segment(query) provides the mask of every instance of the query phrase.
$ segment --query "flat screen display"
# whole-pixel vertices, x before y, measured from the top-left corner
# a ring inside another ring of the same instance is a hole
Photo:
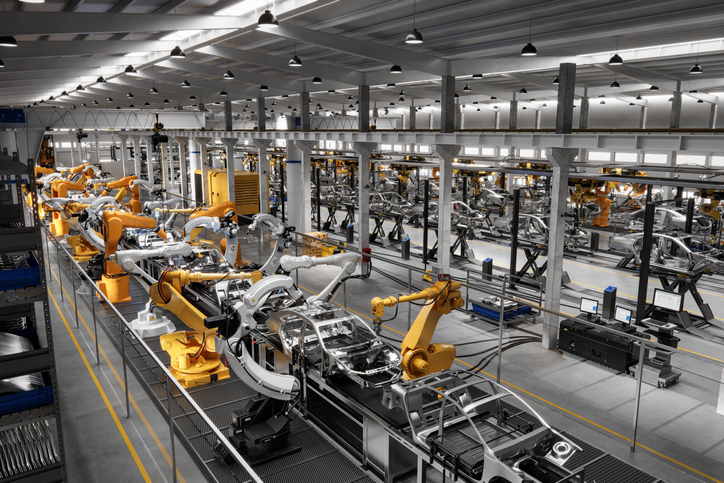
[[[681,311],[683,308],[683,294],[670,292],[660,289],[655,289],[654,294],[653,305],[656,307],[676,311]]]
[[[621,307],[616,305],[615,311],[615,315],[614,319],[619,322],[626,324],[631,324],[632,311]]]
[[[584,313],[591,314],[597,314],[598,301],[592,299],[580,298],[580,311]]]

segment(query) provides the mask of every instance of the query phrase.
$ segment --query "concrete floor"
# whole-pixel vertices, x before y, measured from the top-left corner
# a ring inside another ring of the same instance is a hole
[[[96,365],[92,314],[79,299],[79,328],[76,328],[72,286],[70,282],[67,261],[61,259],[62,279],[58,279],[59,271],[55,249],[50,245],[50,269],[47,276],[49,281],[51,318],[53,328],[63,432],[65,443],[67,476],[70,483],[79,482],[125,483],[132,482],[173,482],[170,438],[168,425],[134,377],[129,372],[130,418],[126,418],[123,368],[120,355],[102,330],[98,328],[100,365]],[[177,469],[177,481],[184,483],[207,481],[176,438],[175,446]],[[59,282],[62,281],[63,299]]]

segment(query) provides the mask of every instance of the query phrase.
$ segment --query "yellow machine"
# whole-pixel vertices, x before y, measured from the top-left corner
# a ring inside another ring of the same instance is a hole
[[[121,203],[128,193],[131,192],[131,199],[128,205],[132,213],[141,213],[142,209],[140,188],[137,184],[134,188],[130,187],[137,178],[134,174],[108,183],[105,190],[100,194],[103,196],[107,195],[112,189],[118,189],[118,193],[114,196],[117,202]]]
[[[460,291],[461,283],[452,281],[448,280],[435,282],[432,286],[417,293],[396,297],[388,297],[384,299],[376,298],[372,300],[371,306],[375,324],[380,324],[385,307],[392,307],[401,302],[410,302],[418,300],[426,300],[431,301],[424,305],[404,339],[401,345],[403,376],[407,380],[412,380],[441,370],[450,369],[456,356],[456,350],[454,345],[445,343],[431,343],[438,322],[443,315],[447,315],[454,309],[461,307],[465,304]]]
[[[111,255],[115,253],[125,228],[134,228],[155,229],[157,224],[153,218],[116,211],[105,211],[103,215],[103,234],[105,249],[104,271],[101,281],[98,285],[100,289],[113,304],[132,300],[129,293],[129,274],[122,269],[116,262],[106,259]]]
[[[237,214],[248,215],[259,213],[259,177],[258,173],[237,170],[235,173],[235,197],[236,203],[235,210]],[[211,196],[210,200],[212,205],[218,204],[228,201],[228,189],[227,174],[226,170],[218,169],[209,169],[208,171],[210,192]]]
[[[161,347],[169,353],[171,361],[171,372],[184,387],[191,387],[216,381],[229,377],[229,369],[221,363],[220,356],[215,349],[216,329],[207,329],[204,325],[205,315],[184,298],[181,292],[183,286],[192,282],[199,282],[238,279],[237,280],[251,279],[253,283],[262,279],[262,272],[201,273],[184,270],[165,271],[159,281],[150,287],[149,294],[155,306],[171,311],[193,331],[180,331],[160,336]]]
[[[68,180],[56,179],[51,183],[51,192],[53,198],[63,198],[67,197],[68,191],[71,190],[82,191],[86,189],[83,183],[75,183]],[[50,228],[53,235],[58,236],[63,236],[69,234],[69,226],[66,220],[62,218],[60,213],[54,211],[52,215],[52,220]]]
[[[608,227],[608,220],[610,212],[610,207],[612,203],[609,197],[610,189],[607,183],[602,187],[596,188],[595,192],[596,194],[596,204],[600,206],[601,210],[598,216],[592,219],[592,226],[604,227]]]
[[[710,201],[701,205],[700,210],[703,213],[717,220],[721,218],[721,213],[716,208],[720,205],[722,200],[724,200],[724,191],[710,190],[701,188],[698,190],[698,194],[702,199],[707,199]]]
[[[44,135],[38,157],[36,169],[36,177],[38,173],[37,167],[41,167],[46,169],[50,169],[50,171],[43,171],[43,173],[47,174],[55,172],[55,161],[53,145],[53,135]]]

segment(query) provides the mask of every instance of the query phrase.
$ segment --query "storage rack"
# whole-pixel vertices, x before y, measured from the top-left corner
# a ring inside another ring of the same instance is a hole
[[[4,307],[0,319],[0,331],[21,334],[33,342],[30,350],[0,356],[0,380],[21,376],[39,374],[46,386],[0,398],[0,421],[0,478],[4,482],[35,482],[50,483],[67,481],[58,388],[43,250],[37,203],[36,185],[33,160],[24,164],[0,154],[0,259],[27,261],[3,267],[0,271],[0,306]],[[24,207],[23,182],[26,186],[31,201]]]

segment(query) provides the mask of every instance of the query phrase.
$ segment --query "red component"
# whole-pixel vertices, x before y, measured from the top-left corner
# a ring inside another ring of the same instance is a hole
[[[371,261],[371,257],[365,256],[363,254],[362,260],[364,263],[368,263]],[[367,247],[362,249],[362,252],[367,254],[371,254],[371,248]]]

